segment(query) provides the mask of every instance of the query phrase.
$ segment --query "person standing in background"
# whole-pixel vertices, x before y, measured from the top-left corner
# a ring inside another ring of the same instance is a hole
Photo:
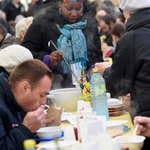
[[[8,33],[5,27],[0,23],[0,50],[10,45],[12,45],[15,40],[15,37]]]
[[[28,6],[27,16],[34,16],[39,10],[42,6],[43,2],[43,0],[31,0],[31,2]]]
[[[120,13],[116,19],[116,23],[119,24],[123,25],[125,28],[125,22],[126,20],[123,13]]]
[[[63,57],[67,60],[69,64],[81,62],[83,68],[84,66],[87,70],[93,65],[97,62],[101,62],[103,61],[101,49],[101,45],[98,32],[96,19],[89,13],[88,1],[86,0],[47,0],[44,4],[37,15],[34,17],[34,21],[29,28],[27,32],[23,41],[22,45],[27,48],[31,51],[34,57],[39,59],[46,63],[50,67],[53,59],[53,54],[63,52]],[[54,75],[54,79],[53,83],[52,88],[58,88],[73,87],[72,80],[72,76],[70,72],[65,72],[65,64],[62,62],[55,67],[53,71]],[[53,41],[60,51],[57,51],[55,47],[51,43],[49,46],[49,40]]]
[[[8,20],[6,20],[2,17],[0,17],[0,23],[6,28],[7,32],[14,36],[15,35],[15,31],[13,27],[6,21]]]
[[[7,4],[12,0],[1,0],[1,9],[3,9],[4,8],[6,4]]]
[[[124,15],[127,19],[125,27],[125,32],[118,42],[116,47],[114,59],[113,63],[111,67],[104,63],[94,64],[99,68],[99,72],[104,76],[106,82],[106,86],[109,92],[117,96],[119,89],[117,92],[115,86],[120,83],[124,78],[132,83],[132,90],[125,94],[130,93],[131,97],[131,101],[133,104],[130,109],[137,107],[137,109],[133,117],[138,115],[141,116],[145,116],[150,117],[150,98],[149,100],[150,94],[150,74],[149,76],[150,70],[150,41],[149,43],[150,35],[150,1],[144,0],[143,1],[139,0],[119,0],[119,6],[123,11]],[[144,143],[143,150],[147,150],[150,149],[150,143],[148,137]]]
[[[14,44],[19,44],[20,46],[22,42],[27,31],[29,27],[32,23],[33,21],[33,17],[31,16],[29,17],[27,17],[22,19],[18,22],[17,23],[15,27],[16,36],[15,34],[16,40],[15,38]]]
[[[20,0],[12,0],[12,1],[6,4],[2,9],[6,14],[6,19],[13,27],[14,25],[14,21],[16,17],[16,16],[21,14],[26,17],[26,14],[24,6],[21,4]]]

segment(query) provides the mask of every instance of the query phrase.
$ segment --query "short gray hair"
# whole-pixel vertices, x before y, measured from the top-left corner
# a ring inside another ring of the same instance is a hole
[[[33,17],[32,16],[30,17],[24,18],[17,22],[16,27],[15,25],[16,38],[20,38],[20,32],[23,31],[27,31],[28,27],[29,27],[28,22],[31,21],[32,22],[33,21]]]

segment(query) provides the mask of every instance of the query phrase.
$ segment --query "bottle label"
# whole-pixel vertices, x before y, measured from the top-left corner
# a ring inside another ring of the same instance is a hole
[[[98,84],[100,85],[96,86],[92,89],[91,88],[92,92],[92,97],[106,96],[106,92],[104,91],[106,91],[106,87],[105,84]]]

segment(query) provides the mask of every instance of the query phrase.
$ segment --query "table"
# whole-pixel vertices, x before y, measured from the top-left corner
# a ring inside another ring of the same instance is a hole
[[[127,111],[125,114],[120,116],[114,117],[110,117],[110,120],[126,120],[129,122],[125,123],[125,125],[130,127],[130,130],[127,132],[123,134],[126,135],[132,135],[134,130],[134,126],[132,122],[131,116],[130,115]],[[70,126],[70,124],[63,124],[62,127]],[[39,144],[44,144],[45,142],[41,143]],[[37,150],[41,150],[39,149],[37,148]]]

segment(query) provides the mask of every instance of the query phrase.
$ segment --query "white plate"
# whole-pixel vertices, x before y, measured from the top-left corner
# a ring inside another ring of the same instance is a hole
[[[114,106],[119,105],[123,105],[123,102],[118,99],[112,98],[111,98],[107,100],[108,106]]]
[[[113,121],[107,121],[106,124],[107,129],[113,129],[111,128],[115,129],[114,128],[118,129],[123,130],[123,125],[129,121],[125,120],[115,120]]]
[[[57,145],[54,141],[52,141],[50,142],[39,145],[38,144],[38,148],[40,148],[46,150],[58,150],[58,148],[61,150],[70,150],[72,145],[76,144],[79,142],[77,141],[58,141]]]

